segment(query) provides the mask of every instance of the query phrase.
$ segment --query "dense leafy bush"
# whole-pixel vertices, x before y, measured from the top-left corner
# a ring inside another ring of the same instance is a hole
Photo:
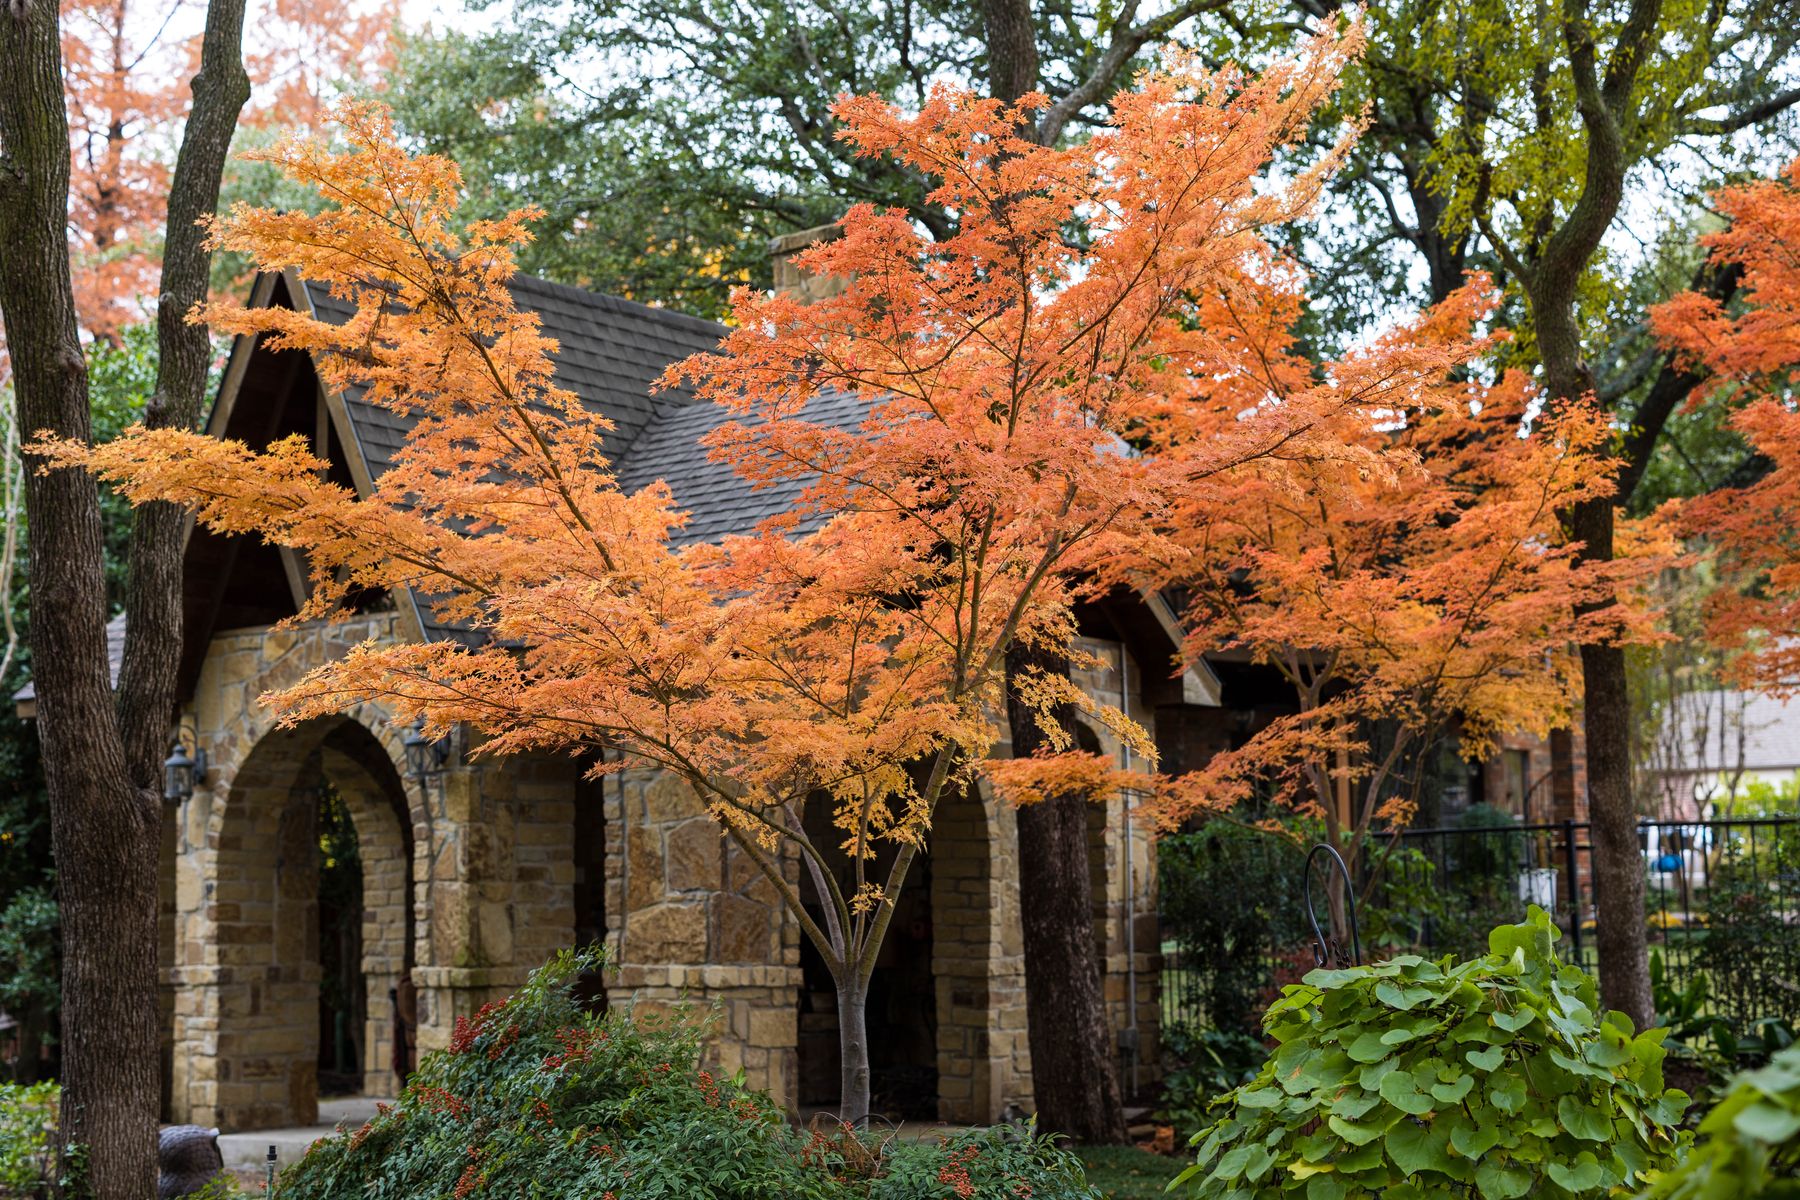
[[[1739,1076],[1726,1094],[1699,1125],[1699,1138],[1682,1165],[1660,1175],[1642,1194],[1645,1200],[1736,1200],[1757,1197],[1773,1200],[1800,1199],[1800,1045],[1779,1052],[1766,1067]]]
[[[1168,1068],[1162,1083],[1162,1100],[1156,1112],[1157,1120],[1170,1124],[1181,1137],[1186,1138],[1208,1123],[1205,1113],[1212,1099],[1254,1078],[1268,1052],[1260,1038],[1235,1030],[1199,1029],[1179,1021],[1161,1029],[1161,1046]]]
[[[1037,1200],[1095,1200],[1076,1158],[1027,1130],[1001,1127],[928,1143],[859,1136],[842,1128],[797,1132],[768,1098],[699,1069],[700,1040],[693,1020],[640,1021],[618,1008],[598,1017],[579,1010],[570,988],[581,972],[599,967],[597,955],[564,954],[539,971],[512,997],[458,1023],[450,1051],[427,1055],[399,1102],[362,1127],[322,1141],[280,1178],[279,1200],[413,1200],[430,1197],[566,1200],[923,1200],[1033,1197]]]
[[[13,1200],[26,1200],[49,1195],[49,1179],[53,1168],[58,1087],[49,1083],[26,1086],[0,1083],[0,1196]]]
[[[1783,983],[1800,975],[1800,926],[1794,919],[1800,912],[1800,833],[1784,830],[1751,840],[1742,832],[1734,833],[1712,874],[1703,901],[1706,931],[1695,961],[1711,978],[1712,1008],[1742,1026],[1756,1017],[1776,1016],[1791,1025],[1800,1024],[1800,993]]]
[[[1250,1032],[1263,1006],[1276,955],[1307,939],[1299,898],[1305,854],[1296,843],[1229,820],[1217,820],[1191,831],[1166,836],[1157,843],[1161,925],[1180,952],[1181,972],[1168,981],[1182,991],[1176,1003],[1217,1030]]]
[[[1379,1196],[1392,1200],[1448,1195],[1507,1200],[1517,1197],[1597,1197],[1670,1163],[1686,1135],[1675,1130],[1688,1097],[1663,1085],[1661,1029],[1638,1034],[1622,1014],[1598,1015],[1594,979],[1554,956],[1555,929],[1542,909],[1533,908],[1526,922],[1493,930],[1488,955],[1461,962],[1404,956],[1373,967],[1315,971],[1270,1008],[1264,1027],[1279,1046],[1255,1080],[1223,1099],[1224,1116],[1200,1136],[1197,1163],[1182,1177],[1192,1195],[1216,1200],[1293,1195],[1318,1200]]]

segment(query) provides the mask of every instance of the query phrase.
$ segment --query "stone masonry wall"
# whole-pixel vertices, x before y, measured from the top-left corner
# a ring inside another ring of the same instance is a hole
[[[256,699],[368,638],[394,638],[396,616],[379,612],[338,624],[233,631],[214,639],[186,718],[209,757],[210,771],[176,817],[165,980],[171,999],[169,1112],[172,1119],[237,1129],[309,1123],[316,1116],[318,1019],[316,789],[324,779],[345,798],[357,831],[364,868],[363,961],[368,1017],[362,1036],[365,1092],[393,1094],[394,995],[408,974],[416,990],[417,1045],[422,1051],[447,1045],[455,1019],[510,991],[550,953],[573,942],[571,839],[574,767],[565,761],[528,759],[472,765],[462,760],[424,784],[405,778],[401,733],[376,705],[355,708],[340,718],[281,731]]]
[[[711,1053],[724,1073],[744,1069],[746,1082],[793,1106],[796,1086],[797,998],[800,983],[798,926],[785,918],[777,890],[746,855],[730,844],[690,787],[677,778],[649,769],[630,769],[608,779],[606,789],[608,942],[619,971],[608,993],[612,1002],[632,1004],[641,1015],[664,1014],[686,1000],[701,1014],[715,1004],[719,1011]],[[784,863],[788,883],[798,882],[798,864]]]

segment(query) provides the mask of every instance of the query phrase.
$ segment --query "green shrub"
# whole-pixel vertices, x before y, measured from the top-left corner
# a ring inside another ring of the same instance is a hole
[[[1180,950],[1182,971],[1165,977],[1165,986],[1181,991],[1175,1002],[1185,1013],[1221,1030],[1249,1033],[1265,1001],[1277,956],[1309,938],[1300,904],[1305,854],[1297,842],[1228,820],[1214,820],[1195,830],[1165,836],[1157,844],[1162,929]]]
[[[1702,902],[1707,927],[1696,958],[1696,966],[1711,978],[1712,1008],[1742,1028],[1758,1017],[1775,1016],[1791,1025],[1800,1025],[1800,993],[1782,983],[1800,974],[1800,926],[1794,919],[1800,912],[1800,834],[1787,830],[1771,835],[1766,832],[1753,842],[1742,830],[1733,834],[1713,872]]]
[[[59,1088],[51,1082],[26,1086],[0,1083],[0,1196],[13,1200],[24,1200],[49,1195],[49,1178],[53,1165]]]
[[[537,972],[515,995],[457,1023],[450,1050],[427,1055],[399,1101],[362,1127],[322,1140],[280,1178],[279,1200],[664,1200],[924,1200],[1033,1197],[1037,1200],[1093,1200],[1076,1158],[1029,1131],[1003,1127],[925,1143],[859,1136],[840,1127],[807,1133],[793,1129],[769,1098],[701,1069],[699,1024],[684,1013],[663,1021],[638,1020],[617,1008],[600,1017],[582,1012],[570,993],[577,976],[602,965],[599,955],[565,953]]]
[[[1735,1200],[1759,1196],[1765,1200],[1794,1200],[1800,1196],[1800,1045],[1778,1052],[1766,1067],[1737,1076],[1724,1097],[1700,1123],[1698,1139],[1683,1164],[1660,1175],[1642,1194],[1643,1200]]]
[[[1214,1098],[1254,1078],[1267,1054],[1261,1038],[1236,1030],[1199,1029],[1179,1021],[1162,1027],[1161,1049],[1172,1065],[1162,1081],[1162,1096],[1155,1118],[1171,1124],[1179,1135],[1185,1138],[1208,1123],[1204,1111]]]
[[[1264,1029],[1279,1046],[1255,1080],[1222,1099],[1223,1118],[1197,1138],[1197,1163],[1181,1177],[1193,1196],[1224,1200],[1303,1195],[1309,1200],[1378,1196],[1391,1200],[1448,1195],[1510,1200],[1515,1197],[1599,1197],[1614,1187],[1630,1186],[1649,1168],[1667,1166],[1688,1135],[1675,1130],[1688,1097],[1663,1085],[1663,1030],[1635,1035],[1622,1013],[1598,1017],[1595,981],[1554,956],[1556,930],[1543,910],[1533,907],[1525,923],[1492,930],[1488,955],[1461,962],[1405,956],[1375,966],[1313,972],[1269,1008]]]

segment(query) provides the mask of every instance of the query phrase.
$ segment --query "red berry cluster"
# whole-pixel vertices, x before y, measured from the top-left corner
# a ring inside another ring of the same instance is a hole
[[[448,1114],[457,1120],[467,1116],[469,1109],[467,1102],[443,1088],[432,1086],[419,1087],[416,1094],[422,1106],[434,1113]]]
[[[977,1147],[966,1147],[953,1153],[949,1162],[938,1171],[938,1182],[950,1187],[961,1200],[969,1200],[976,1195],[977,1190],[966,1166],[978,1156]]]

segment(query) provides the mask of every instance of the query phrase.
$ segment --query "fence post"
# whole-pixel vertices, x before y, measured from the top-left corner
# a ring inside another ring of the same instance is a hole
[[[1581,890],[1578,871],[1578,858],[1575,823],[1572,818],[1565,818],[1563,824],[1565,836],[1565,858],[1568,875],[1568,888],[1571,912],[1571,927],[1570,936],[1576,964],[1584,966],[1582,947],[1581,908]]]

